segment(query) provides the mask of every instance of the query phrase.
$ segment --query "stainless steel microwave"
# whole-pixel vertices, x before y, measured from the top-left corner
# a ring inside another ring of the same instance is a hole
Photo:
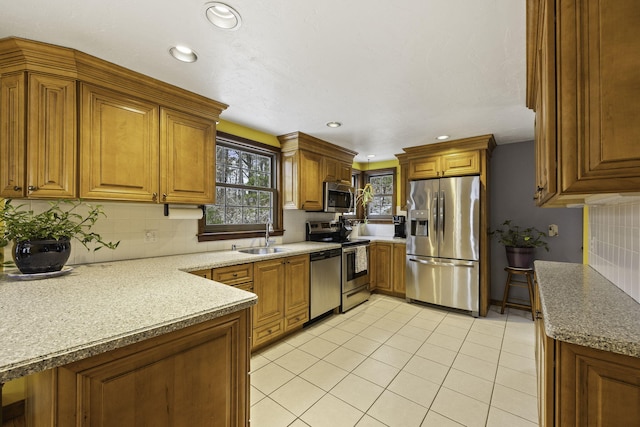
[[[333,182],[324,182],[323,192],[324,198],[324,212],[332,212],[343,213],[350,212],[352,209],[354,201],[354,192],[353,187],[343,183]]]

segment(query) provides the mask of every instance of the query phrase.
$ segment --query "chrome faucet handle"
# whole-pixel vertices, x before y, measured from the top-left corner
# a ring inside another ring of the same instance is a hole
[[[265,247],[269,247],[270,243],[269,239],[270,235],[271,234],[269,233],[274,231],[273,226],[271,219],[270,219],[266,221],[265,240]]]

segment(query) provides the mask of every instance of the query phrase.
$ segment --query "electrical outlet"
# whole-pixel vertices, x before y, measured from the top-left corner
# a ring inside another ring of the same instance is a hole
[[[156,242],[157,240],[157,230],[145,230],[144,233],[144,241],[147,242]]]
[[[548,236],[550,237],[557,236],[558,234],[558,226],[555,224],[550,224],[548,228]]]

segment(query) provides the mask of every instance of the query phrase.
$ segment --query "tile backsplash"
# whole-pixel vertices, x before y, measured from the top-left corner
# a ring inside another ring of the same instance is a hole
[[[170,219],[164,216],[164,206],[137,203],[95,202],[88,203],[101,205],[107,217],[100,218],[92,230],[99,234],[106,241],[120,241],[120,245],[114,251],[103,248],[95,252],[86,250],[78,241],[72,242],[72,251],[68,264],[80,264],[193,253],[226,250],[231,249],[231,245],[235,243],[238,247],[259,246],[264,245],[264,238],[260,238],[198,242],[197,237],[198,221],[193,219]],[[302,211],[284,210],[284,236],[274,236],[276,244],[296,242],[305,240],[305,221],[310,220],[333,219],[333,214],[319,213],[309,213]],[[25,209],[44,210],[49,206],[47,201],[20,201]],[[10,246],[5,249],[5,259],[11,259]]]
[[[589,207],[589,264],[604,276],[637,301],[640,302],[640,201],[608,205],[595,205]]]

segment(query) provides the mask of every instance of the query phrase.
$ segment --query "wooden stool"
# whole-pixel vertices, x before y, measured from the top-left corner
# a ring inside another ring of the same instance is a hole
[[[508,273],[505,288],[504,295],[502,303],[501,314],[503,314],[506,306],[523,309],[524,310],[530,310],[532,315],[532,320],[534,320],[533,297],[533,279],[534,269],[507,267],[504,270]],[[529,296],[529,305],[517,303],[508,302],[509,291],[512,286],[528,288]],[[513,279],[514,275],[524,275],[526,280],[527,281],[517,281]]]

